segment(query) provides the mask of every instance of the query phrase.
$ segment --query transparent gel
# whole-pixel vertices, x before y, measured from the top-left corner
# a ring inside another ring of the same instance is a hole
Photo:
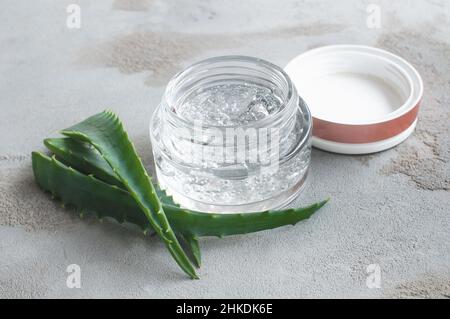
[[[249,212],[278,208],[287,204],[298,194],[305,182],[310,161],[311,143],[311,116],[307,106],[300,98],[287,75],[275,65],[257,58],[232,56],[209,59],[194,65],[177,75],[169,82],[161,103],[152,117],[150,131],[158,181],[182,206],[195,210],[217,212]],[[246,143],[235,145],[238,139]]]

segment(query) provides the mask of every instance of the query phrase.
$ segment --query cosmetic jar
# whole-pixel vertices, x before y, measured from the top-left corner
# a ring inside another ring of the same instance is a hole
[[[299,193],[304,185],[310,163],[312,124],[311,114],[305,102],[301,99],[287,74],[278,66],[257,58],[241,56],[225,56],[207,59],[191,66],[174,76],[167,85],[161,102],[153,114],[150,125],[150,132],[158,184],[182,206],[194,210],[225,213],[260,211],[284,207]]]

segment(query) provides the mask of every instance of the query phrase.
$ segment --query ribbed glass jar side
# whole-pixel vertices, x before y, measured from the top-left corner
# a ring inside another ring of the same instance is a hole
[[[275,65],[256,58],[234,56],[209,59],[194,65],[176,75],[169,83],[161,103],[152,117],[150,131],[158,181],[178,202],[187,208],[215,212],[257,211],[281,206],[292,199],[304,183],[310,160],[311,115],[305,103],[301,100],[287,75]],[[249,99],[250,103],[241,109],[243,99]],[[220,114],[220,103],[226,106],[224,114]],[[200,104],[211,97],[212,104]],[[223,95],[226,90],[238,96]],[[229,99],[233,102],[223,104],[223,99]],[[235,115],[227,108],[236,108]],[[196,113],[190,118],[192,110]],[[202,96],[214,92],[211,96]]]

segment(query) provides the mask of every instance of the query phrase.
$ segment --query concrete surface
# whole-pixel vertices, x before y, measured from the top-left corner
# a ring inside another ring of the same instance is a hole
[[[2,1],[0,15],[0,297],[7,297],[282,297],[450,297],[450,134],[450,3],[444,0],[412,1],[230,1],[198,1],[136,0],[92,1],[83,0],[35,1]],[[112,223],[80,220],[40,191],[34,183],[30,162],[30,151],[43,150],[42,139],[107,107],[119,113],[147,166],[152,166],[148,129],[149,118],[160,99],[165,84],[174,72],[200,59],[215,55],[242,54],[262,57],[283,66],[294,56],[310,48],[337,43],[367,44],[390,50],[411,61],[424,77],[426,92],[416,132],[402,145],[382,153],[365,156],[342,156],[314,150],[310,185],[295,203],[299,206],[331,196],[331,202],[312,218],[295,226],[249,235],[222,239],[206,238],[201,241],[204,261],[199,281],[191,281],[182,274],[159,240],[154,237],[145,238],[133,229]],[[81,6],[81,29],[67,29],[66,24],[66,6],[74,2]],[[66,288],[66,266],[77,263],[81,268],[81,289]],[[377,263],[381,270],[381,289],[369,289],[366,285],[366,267]],[[369,29],[366,25],[368,3],[380,4],[381,29]]]

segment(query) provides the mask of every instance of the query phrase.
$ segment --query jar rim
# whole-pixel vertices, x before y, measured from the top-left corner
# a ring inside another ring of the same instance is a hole
[[[201,68],[210,65],[221,63],[239,62],[251,64],[264,67],[268,69],[285,82],[286,88],[283,99],[283,106],[280,110],[269,115],[261,119],[246,123],[242,123],[238,125],[222,125],[207,123],[202,123],[203,128],[221,129],[234,128],[238,126],[243,128],[250,127],[264,127],[283,116],[288,110],[293,108],[298,103],[294,100],[298,97],[293,83],[287,73],[280,67],[266,60],[256,57],[240,55],[225,55],[208,58],[195,63],[189,66],[183,70],[175,74],[169,81],[166,87],[162,101],[162,105],[168,112],[173,120],[180,123],[185,126],[189,127],[194,125],[194,122],[179,115],[171,106],[167,101],[167,97],[172,95],[178,85],[182,85],[180,82],[193,73],[197,69],[201,70]]]

